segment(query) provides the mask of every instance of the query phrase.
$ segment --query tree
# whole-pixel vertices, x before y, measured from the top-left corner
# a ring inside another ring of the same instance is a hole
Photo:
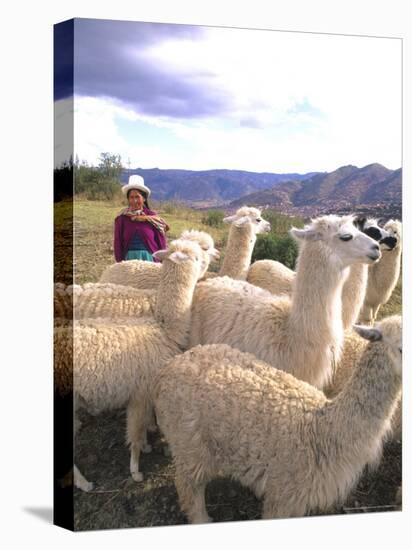
[[[89,166],[85,161],[79,162],[77,157],[74,165],[75,193],[85,195],[87,199],[92,200],[105,199],[110,200],[120,193],[120,177],[123,169],[120,155],[105,152],[100,155],[98,167]]]
[[[102,177],[113,180],[117,180],[120,184],[120,177],[123,169],[121,161],[121,156],[107,152],[104,152],[100,154],[98,169]]]

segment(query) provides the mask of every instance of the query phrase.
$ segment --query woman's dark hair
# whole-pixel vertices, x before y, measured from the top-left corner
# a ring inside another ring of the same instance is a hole
[[[127,192],[127,199],[129,199],[129,195],[132,190],[135,190],[139,192],[143,198],[144,200],[144,206],[148,209],[150,209],[148,202],[147,194],[139,189],[129,189]]]

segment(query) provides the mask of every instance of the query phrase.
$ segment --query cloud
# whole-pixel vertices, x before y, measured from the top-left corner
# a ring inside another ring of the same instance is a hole
[[[192,67],[191,72],[177,70],[167,57],[162,58],[156,57],[156,49],[166,44],[169,49],[178,42],[182,48],[190,48],[193,43],[202,38],[205,30],[201,27],[130,22],[75,19],[75,93],[82,96],[105,97],[117,100],[144,114],[184,118],[211,116],[226,111],[231,102],[224,90],[217,88],[211,89],[206,82],[212,75],[201,68]]]
[[[304,171],[333,169],[343,164],[365,165],[376,161],[396,169],[401,163],[401,68],[400,41],[357,37],[291,33],[106,21],[76,20],[76,143],[80,156],[92,163],[104,149],[121,154],[124,161],[130,158],[132,166],[201,169],[220,167],[265,171]]]

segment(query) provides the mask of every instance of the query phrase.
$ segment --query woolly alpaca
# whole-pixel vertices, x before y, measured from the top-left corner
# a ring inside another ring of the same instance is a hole
[[[381,305],[386,303],[389,299],[398,281],[400,272],[402,245],[402,225],[400,221],[396,220],[389,220],[384,227],[389,233],[391,237],[395,238],[397,241],[395,246],[392,250],[384,251],[380,262],[375,266],[370,267],[368,273],[368,281],[365,299],[363,307],[359,317],[360,322],[373,324]]]
[[[147,315],[153,316],[156,302],[157,290],[139,289],[122,285],[107,283],[87,283],[81,286],[79,285],[74,286],[72,290],[73,297],[74,319],[95,318],[108,318],[113,319],[125,317],[139,317]],[[161,269],[158,274],[161,275]]]
[[[331,399],[335,398],[343,389],[349,380],[367,345],[367,341],[363,338],[355,331],[348,331],[345,336],[341,358],[334,371],[330,383],[324,388],[324,392],[327,397]],[[391,431],[389,435],[391,440],[400,440],[402,437],[402,398],[399,400],[391,420]]]
[[[359,328],[360,332],[371,341],[351,379],[339,397],[330,402],[319,390],[258,360],[253,356],[223,345],[199,346],[172,360],[160,373],[155,390],[155,407],[159,424],[170,446],[176,467],[175,482],[181,507],[192,523],[210,522],[205,503],[205,488],[208,482],[220,476],[231,477],[253,490],[258,498],[263,498],[263,518],[281,518],[302,516],[311,512],[325,511],[344,500],[357,481],[365,465],[377,462],[381,454],[382,441],[389,426],[389,420],[399,395],[401,380],[401,321],[398,316],[385,320],[377,329]]]
[[[54,298],[55,325],[67,324],[68,320],[88,318],[108,318],[113,319],[121,317],[139,317],[145,315],[153,315],[156,301],[156,290],[142,290],[115,284],[86,283],[82,285],[71,285],[67,286],[59,284],[55,289]]]
[[[99,283],[113,283],[133,287],[139,289],[156,289],[159,283],[161,264],[137,260],[118,262],[111,265],[106,268],[99,279]],[[202,231],[192,230],[185,230],[180,237],[182,239],[197,242],[208,257],[207,267],[210,261],[219,257],[219,252],[214,246],[213,238],[208,234]],[[200,278],[204,276],[202,272]],[[206,272],[207,266],[204,271]]]
[[[112,321],[98,319],[75,321],[72,329],[57,327],[55,331],[56,354],[55,367],[56,379],[63,382],[67,377],[68,369],[73,368],[74,391],[77,405],[83,405],[94,414],[109,409],[128,405],[127,416],[127,439],[131,446],[131,460],[130,467],[133,478],[137,481],[144,479],[139,469],[139,455],[146,442],[146,427],[150,418],[151,404],[149,393],[152,377],[168,360],[183,350],[187,345],[190,317],[190,310],[194,288],[203,267],[203,252],[197,243],[184,240],[170,242],[168,251],[156,251],[156,257],[163,260],[160,281],[154,313],[154,319],[148,318],[133,319],[129,318]]]
[[[234,215],[224,218],[224,223],[231,223],[225,255],[222,265],[219,272],[219,276],[227,276],[241,280],[245,280],[250,266],[252,254],[256,239],[257,234],[270,231],[270,223],[262,219],[260,210],[252,207],[244,206],[237,210]]]
[[[348,274],[348,266],[355,263],[371,263],[380,257],[379,246],[369,237],[360,232],[352,223],[352,217],[325,216],[317,219],[303,229],[292,229],[291,233],[303,242],[298,258],[298,267],[292,297],[275,296],[246,282],[230,280],[226,277],[209,280],[198,284],[195,293],[191,328],[190,345],[214,343],[225,343],[243,351],[253,352],[257,357],[276,367],[287,371],[319,388],[323,387],[330,376],[333,363],[339,360],[343,338],[341,294],[344,282]]]
[[[269,291],[273,294],[291,294],[295,277],[295,272],[277,261],[269,260],[260,260],[251,265],[247,279],[250,283],[265,289]],[[342,314],[344,330],[348,330],[357,320],[365,298],[368,273],[368,267],[364,264],[356,264],[351,266],[349,275],[344,285],[342,293]],[[384,229],[379,226],[377,220],[370,218],[368,219],[359,217],[354,219],[354,225],[360,230],[375,240],[381,243],[381,250],[387,250],[393,247],[395,243],[388,241],[389,233]]]
[[[56,336],[58,331],[54,330],[54,363],[64,362],[64,368],[54,372],[54,409],[55,429],[54,433],[55,439],[55,466],[54,470],[58,488],[63,488],[70,485],[74,485],[83,491],[88,492],[93,489],[93,483],[88,482],[83,476],[76,466],[72,464],[73,446],[73,436],[75,436],[80,426],[80,422],[76,416],[73,423],[73,366],[71,361],[67,361],[67,357],[60,354],[61,344]],[[68,326],[72,327],[72,321],[68,320],[63,317],[56,317],[57,322],[54,326]],[[57,282],[54,289],[65,290],[65,285],[59,285]],[[70,335],[70,330],[66,335]]]

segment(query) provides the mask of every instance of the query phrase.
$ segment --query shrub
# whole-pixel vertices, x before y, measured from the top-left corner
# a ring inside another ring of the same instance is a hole
[[[224,212],[220,210],[208,210],[206,214],[202,217],[202,223],[211,227],[221,227],[223,224],[223,219],[225,216]]]
[[[270,259],[279,261],[290,269],[294,269],[298,253],[298,247],[296,242],[290,235],[278,236],[271,232],[268,234],[258,236],[254,249],[252,257],[252,262],[263,259]]]

